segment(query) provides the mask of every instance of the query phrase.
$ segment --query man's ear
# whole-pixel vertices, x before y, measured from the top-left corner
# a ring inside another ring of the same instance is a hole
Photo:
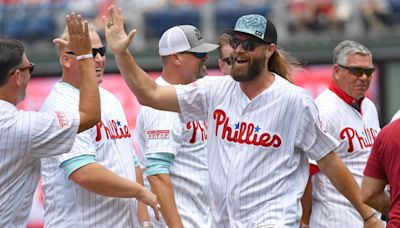
[[[334,64],[333,66],[332,73],[332,78],[336,79],[334,80],[339,80],[339,69],[340,71],[338,64]]]
[[[23,82],[23,78],[22,77],[21,72],[20,70],[16,70],[15,72],[10,75],[9,80],[10,81],[14,84],[19,85],[17,86],[21,86]]]
[[[69,68],[71,65],[70,60],[71,62],[71,58],[65,54],[62,54],[61,58],[59,58],[60,64],[64,67]]]
[[[276,45],[273,43],[272,43],[268,45],[268,48],[267,57],[270,58],[276,50]]]
[[[177,54],[171,54],[170,57],[174,64],[178,66],[181,65],[181,59],[179,55]]]
[[[218,58],[218,62],[219,68],[221,72],[223,71],[223,67],[225,62],[223,60],[219,59]]]

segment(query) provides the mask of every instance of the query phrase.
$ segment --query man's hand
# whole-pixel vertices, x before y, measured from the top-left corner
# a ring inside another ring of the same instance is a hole
[[[146,204],[147,205],[151,206],[153,208],[155,217],[158,222],[159,220],[160,206],[157,200],[157,199],[156,195],[151,192],[146,190],[143,188],[144,189],[143,194],[139,197],[136,199]]]
[[[136,31],[135,29],[128,33],[127,35],[124,28],[124,21],[121,8],[116,9],[114,5],[112,5],[108,8],[108,12],[107,16],[103,16],[103,22],[105,29],[105,35],[107,43],[109,47],[114,55],[123,54],[128,51],[128,47],[132,40]]]
[[[64,40],[59,38],[54,39],[53,42],[61,46],[63,46],[71,50],[77,56],[93,53],[91,52],[92,47],[91,40],[89,35],[88,22],[83,20],[82,15],[76,15],[73,11],[71,14],[66,16],[66,22],[68,30],[69,37],[69,41]]]
[[[364,222],[364,228],[384,228],[384,226],[381,220],[375,216],[371,218]]]

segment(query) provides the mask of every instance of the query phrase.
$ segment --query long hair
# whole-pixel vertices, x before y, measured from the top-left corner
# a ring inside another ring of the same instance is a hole
[[[269,71],[276,73],[290,82],[293,83],[293,73],[298,70],[302,68],[302,67],[298,60],[287,52],[282,49],[276,48],[268,63],[268,67]]]

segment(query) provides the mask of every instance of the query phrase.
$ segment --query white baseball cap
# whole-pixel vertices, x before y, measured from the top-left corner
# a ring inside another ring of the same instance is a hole
[[[175,26],[165,31],[161,37],[159,43],[159,56],[167,56],[173,54],[187,51],[197,53],[208,53],[218,48],[220,46],[218,45],[205,42],[199,30],[195,27],[191,25],[178,25],[180,26]]]

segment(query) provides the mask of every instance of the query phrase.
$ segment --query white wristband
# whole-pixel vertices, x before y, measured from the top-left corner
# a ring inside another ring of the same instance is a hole
[[[142,224],[142,228],[148,227],[146,228],[152,228],[153,226],[153,224],[152,223],[148,221],[144,221]]]
[[[93,54],[92,53],[90,54],[86,54],[77,56],[76,59],[77,60],[79,61],[80,60],[88,59],[93,58]]]

